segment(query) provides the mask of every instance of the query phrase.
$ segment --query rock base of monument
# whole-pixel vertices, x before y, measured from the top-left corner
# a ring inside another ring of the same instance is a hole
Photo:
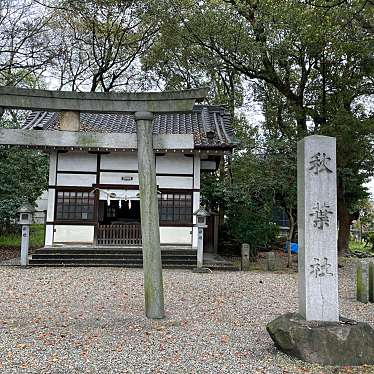
[[[309,363],[316,363],[324,365],[345,366],[357,366],[367,364],[374,364],[374,330],[369,324],[341,318],[340,322],[307,321],[300,315],[296,313],[288,313],[277,318],[267,325],[267,330],[275,344],[276,347],[285,353]]]

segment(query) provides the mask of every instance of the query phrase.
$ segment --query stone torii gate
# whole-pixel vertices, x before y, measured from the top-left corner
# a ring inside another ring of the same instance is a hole
[[[191,111],[196,100],[200,101],[204,99],[209,91],[205,88],[181,91],[177,92],[137,93],[85,93],[28,89],[23,89],[11,87],[0,87],[0,115],[4,108],[64,112],[64,118],[69,120],[69,127],[63,130],[79,131],[79,112],[98,112],[102,113],[125,112],[130,112],[135,114],[137,133],[138,162],[142,236],[143,244],[144,289],[145,299],[145,313],[148,318],[159,319],[164,317],[164,302],[160,242],[155,160],[153,148],[152,123],[154,113]],[[49,131],[38,131],[35,135],[29,130],[21,130],[1,129],[0,134],[0,144],[15,145],[33,145],[56,146],[56,139],[49,140]],[[68,137],[60,135],[64,145],[69,145],[69,141],[73,141],[75,146],[87,147],[87,140],[84,136],[74,137]],[[100,142],[100,136],[95,136],[99,146],[107,145],[112,139],[101,135],[106,141]],[[118,142],[118,148],[122,145]]]

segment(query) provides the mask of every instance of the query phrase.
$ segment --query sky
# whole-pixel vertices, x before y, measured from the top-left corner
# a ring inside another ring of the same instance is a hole
[[[371,192],[371,197],[374,201],[374,177],[369,183],[364,186],[368,187],[370,194]]]

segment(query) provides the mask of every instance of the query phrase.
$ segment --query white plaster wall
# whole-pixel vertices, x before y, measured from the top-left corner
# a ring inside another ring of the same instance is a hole
[[[54,242],[57,243],[93,243],[94,239],[94,226],[84,225],[55,225]]]
[[[54,225],[50,225],[48,224],[46,225],[45,240],[45,246],[52,246],[53,242],[53,233]]]
[[[71,174],[66,173],[62,174],[58,174],[57,177],[57,185],[60,186],[75,186],[90,187],[94,184],[96,183],[96,175],[94,174]]]
[[[133,185],[139,185],[138,175],[137,173],[117,172],[101,172],[100,175],[100,183],[103,184],[117,184],[122,185],[120,184]],[[134,179],[130,180],[124,180],[120,179],[123,177],[131,177]]]
[[[47,216],[46,220],[50,222],[54,220],[54,215],[55,201],[55,197],[56,193],[55,189],[49,189],[48,192],[48,203],[47,212]]]
[[[92,154],[85,152],[68,152],[66,153],[58,153],[58,171],[89,171],[96,172],[97,166],[97,154]]]
[[[137,152],[132,153],[126,152],[117,152],[119,153],[102,154],[101,156],[100,169],[119,170],[133,170],[137,171],[138,167]]]
[[[198,154],[193,157],[186,157],[180,153],[169,153],[156,159],[156,167],[157,173],[168,174],[190,174],[194,173],[195,177],[157,176],[157,183],[160,188],[191,189],[200,189],[200,158]],[[94,226],[84,225],[47,225],[46,246],[54,243],[93,243],[94,237]],[[66,154],[59,154],[59,171],[96,171],[96,155],[78,152],[70,152]],[[96,175],[60,173],[56,176],[56,154],[52,152],[50,160],[50,185],[54,185],[56,180],[58,186],[85,186],[90,187],[96,183]],[[162,244],[181,244],[197,246],[197,231],[189,227],[160,227],[160,238]],[[101,155],[101,169],[116,170],[138,170],[137,153],[119,152]],[[139,185],[137,172],[100,172],[100,184],[116,184]],[[54,216],[55,189],[50,189],[48,193],[49,202],[47,220],[53,222]],[[193,194],[193,205],[194,211],[199,208],[200,198],[200,193],[196,190]],[[133,181],[121,181],[122,176],[133,176]]]
[[[175,174],[193,174],[193,157],[186,157],[180,153],[170,153],[163,156],[156,156],[156,173]],[[137,171],[138,169],[137,153],[119,152],[118,153],[104,154],[101,157],[101,161],[100,168],[110,170],[132,170]]]
[[[183,155],[185,154],[179,153],[167,153],[163,156],[156,156],[156,173],[180,174],[193,174],[193,157],[187,157]]]
[[[157,181],[157,185],[161,188],[173,188],[188,189],[192,189],[193,187],[193,177],[186,177],[164,176],[158,176],[156,177]]]
[[[164,226],[160,227],[160,243],[163,244],[182,244],[191,245],[192,237],[192,233],[191,235],[192,228],[190,227],[162,227]]]
[[[49,185],[55,185],[56,183],[56,174],[57,156],[57,152],[51,152],[49,156]]]

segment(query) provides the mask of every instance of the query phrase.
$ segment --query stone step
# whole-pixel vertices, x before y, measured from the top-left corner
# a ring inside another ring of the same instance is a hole
[[[53,246],[42,247],[38,249],[41,250],[65,249],[78,250],[76,249],[87,250],[91,249],[98,250],[109,250],[113,249],[130,250],[141,250],[143,246],[135,245],[109,245],[105,246],[85,245],[57,245]],[[161,245],[161,250],[174,250],[172,251],[184,250],[197,251],[188,245]]]
[[[105,267],[109,266],[118,267],[136,267],[141,268],[143,265],[143,260],[142,249],[138,247],[86,247],[63,247],[43,248],[36,251],[31,257],[29,261],[30,266],[81,266],[85,267],[88,266]],[[176,247],[163,247],[161,253],[163,268],[186,268],[191,269],[196,267],[196,251],[187,246],[178,246]],[[232,271],[239,270],[230,263],[222,260],[218,261],[207,261],[205,266],[215,270],[227,270]]]
[[[110,267],[133,268],[143,268],[142,263],[129,263],[125,264],[121,263],[96,263],[92,262],[84,263],[49,263],[40,262],[36,263],[33,263],[29,266],[38,267]],[[163,264],[163,269],[192,269],[197,265],[179,264]]]
[[[75,258],[69,257],[61,258],[63,257],[51,258],[31,258],[28,264],[33,265],[37,263],[51,263],[58,264],[79,263],[84,264],[88,263],[109,264],[142,264],[144,259],[140,258],[134,258],[130,259],[120,258],[103,258],[95,257]],[[163,263],[168,264],[181,264],[196,265],[196,260],[188,259],[168,259],[167,261],[163,260]]]
[[[32,255],[32,259],[44,259],[42,258],[51,259],[55,259],[74,258],[76,259],[83,258],[81,259],[88,258],[117,259],[142,259],[142,253],[137,254],[129,253],[131,254],[125,253],[41,253],[37,252]],[[175,259],[189,261],[189,260],[196,261],[196,255],[172,254],[162,254],[161,257],[165,260],[171,260]]]
[[[115,254],[138,255],[142,255],[142,248],[131,248],[127,247],[125,248],[115,247],[113,248],[45,248],[39,249],[35,252],[38,254],[90,254],[94,255],[103,254]],[[187,255],[196,256],[196,250],[188,249],[165,249],[161,250],[161,255]]]
[[[96,263],[92,262],[82,263],[79,262],[75,263],[65,263],[43,262],[39,262],[31,263],[30,259],[30,266],[37,267],[111,267],[134,268],[143,268],[142,263]],[[162,264],[163,269],[192,269],[196,268],[196,264]],[[210,266],[205,266],[213,271],[238,271],[239,269],[233,266],[223,265],[208,265]]]

